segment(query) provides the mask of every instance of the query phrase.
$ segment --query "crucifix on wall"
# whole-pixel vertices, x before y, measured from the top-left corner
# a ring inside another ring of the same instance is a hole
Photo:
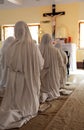
[[[64,15],[66,13],[64,11],[60,12],[56,12],[56,5],[54,3],[52,6],[52,12],[50,13],[43,13],[43,17],[48,17],[48,16],[52,17],[52,38],[55,39],[56,27],[56,17],[54,16],[59,15]]]

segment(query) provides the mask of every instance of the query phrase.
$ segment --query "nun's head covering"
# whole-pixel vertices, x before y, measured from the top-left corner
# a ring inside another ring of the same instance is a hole
[[[50,46],[52,46],[51,42],[52,44],[52,38],[50,34],[47,33],[43,35],[41,39],[41,42],[39,47],[42,54],[43,56],[44,54],[44,52],[48,52]]]
[[[41,44],[50,44],[52,40],[52,39],[51,35],[46,33],[46,34],[43,35],[41,40]]]
[[[30,31],[27,24],[23,21],[19,21],[17,22],[16,23],[14,29],[14,33],[15,39],[13,43],[12,42],[11,46],[9,46],[7,53],[7,62],[8,66],[10,66],[15,69],[16,67],[18,71],[19,69],[19,67],[21,71],[22,69],[22,62],[24,58],[23,59],[22,54],[28,55],[26,54],[30,53],[31,49],[33,45],[33,41],[31,36]]]
[[[1,48],[2,52],[6,50],[9,45],[14,41],[14,37],[12,36],[11,36],[7,37],[7,38],[3,43],[2,50]]]
[[[14,41],[14,37],[12,36],[8,36],[10,37],[7,37],[3,44],[6,44],[10,43]]]
[[[31,41],[32,37],[31,36],[30,31],[27,24],[23,21],[18,21],[15,25],[14,32],[16,40],[21,41],[19,42],[24,42],[26,40]]]
[[[56,47],[59,49],[63,48],[62,47],[61,43],[56,43],[55,46]]]

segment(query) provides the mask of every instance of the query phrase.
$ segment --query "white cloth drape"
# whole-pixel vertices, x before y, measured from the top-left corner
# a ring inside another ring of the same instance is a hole
[[[6,85],[7,75],[6,61],[6,51],[9,45],[14,41],[14,37],[11,36],[9,37],[4,41],[2,46],[0,50],[0,97],[3,97],[4,96],[5,88],[6,86],[4,85]]]
[[[60,43],[56,43],[55,46],[56,47],[58,48],[61,54],[63,60],[64,68],[60,68],[60,87],[63,88],[64,88],[67,80],[67,67],[68,59],[66,54],[62,49],[62,45]]]
[[[38,49],[39,49],[33,42],[32,38],[31,37],[29,29],[27,25],[27,24],[22,21],[20,21],[16,23],[15,28],[15,41],[11,44],[7,50],[6,55],[6,60],[7,74],[7,78],[5,94],[0,108],[0,129],[6,129],[20,127],[25,123],[31,119],[33,117],[37,115],[39,107],[39,103],[40,87],[40,72],[43,66],[44,61]]]
[[[4,42],[1,49],[1,54],[0,59],[1,71],[0,84],[0,88],[3,89],[2,87],[5,87],[6,79],[7,79],[7,75],[6,62],[6,51],[9,45],[14,41],[14,37],[11,36],[7,38]]]
[[[46,100],[51,100],[55,98],[58,98],[60,95],[59,91],[60,87],[60,69],[63,68],[64,68],[63,63],[63,61],[60,53],[58,49],[54,47],[51,43],[51,36],[50,38],[49,34],[44,34],[42,38],[41,43],[39,47],[41,52],[44,59],[44,67],[42,71],[41,72],[41,102],[44,102]]]

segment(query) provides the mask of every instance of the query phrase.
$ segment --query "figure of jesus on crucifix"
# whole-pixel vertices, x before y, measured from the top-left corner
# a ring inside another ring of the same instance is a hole
[[[55,36],[56,26],[56,17],[54,15],[52,18],[52,36],[53,40],[55,40]]]

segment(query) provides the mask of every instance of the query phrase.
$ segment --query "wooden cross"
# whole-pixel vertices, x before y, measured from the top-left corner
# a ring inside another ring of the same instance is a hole
[[[66,13],[64,11],[60,12],[56,12],[56,5],[54,3],[52,6],[52,12],[50,13],[43,13],[43,17],[46,17],[51,16],[52,18],[52,38],[55,39],[55,35],[56,29],[55,31],[56,25],[56,17],[54,16],[59,15],[64,15]]]

